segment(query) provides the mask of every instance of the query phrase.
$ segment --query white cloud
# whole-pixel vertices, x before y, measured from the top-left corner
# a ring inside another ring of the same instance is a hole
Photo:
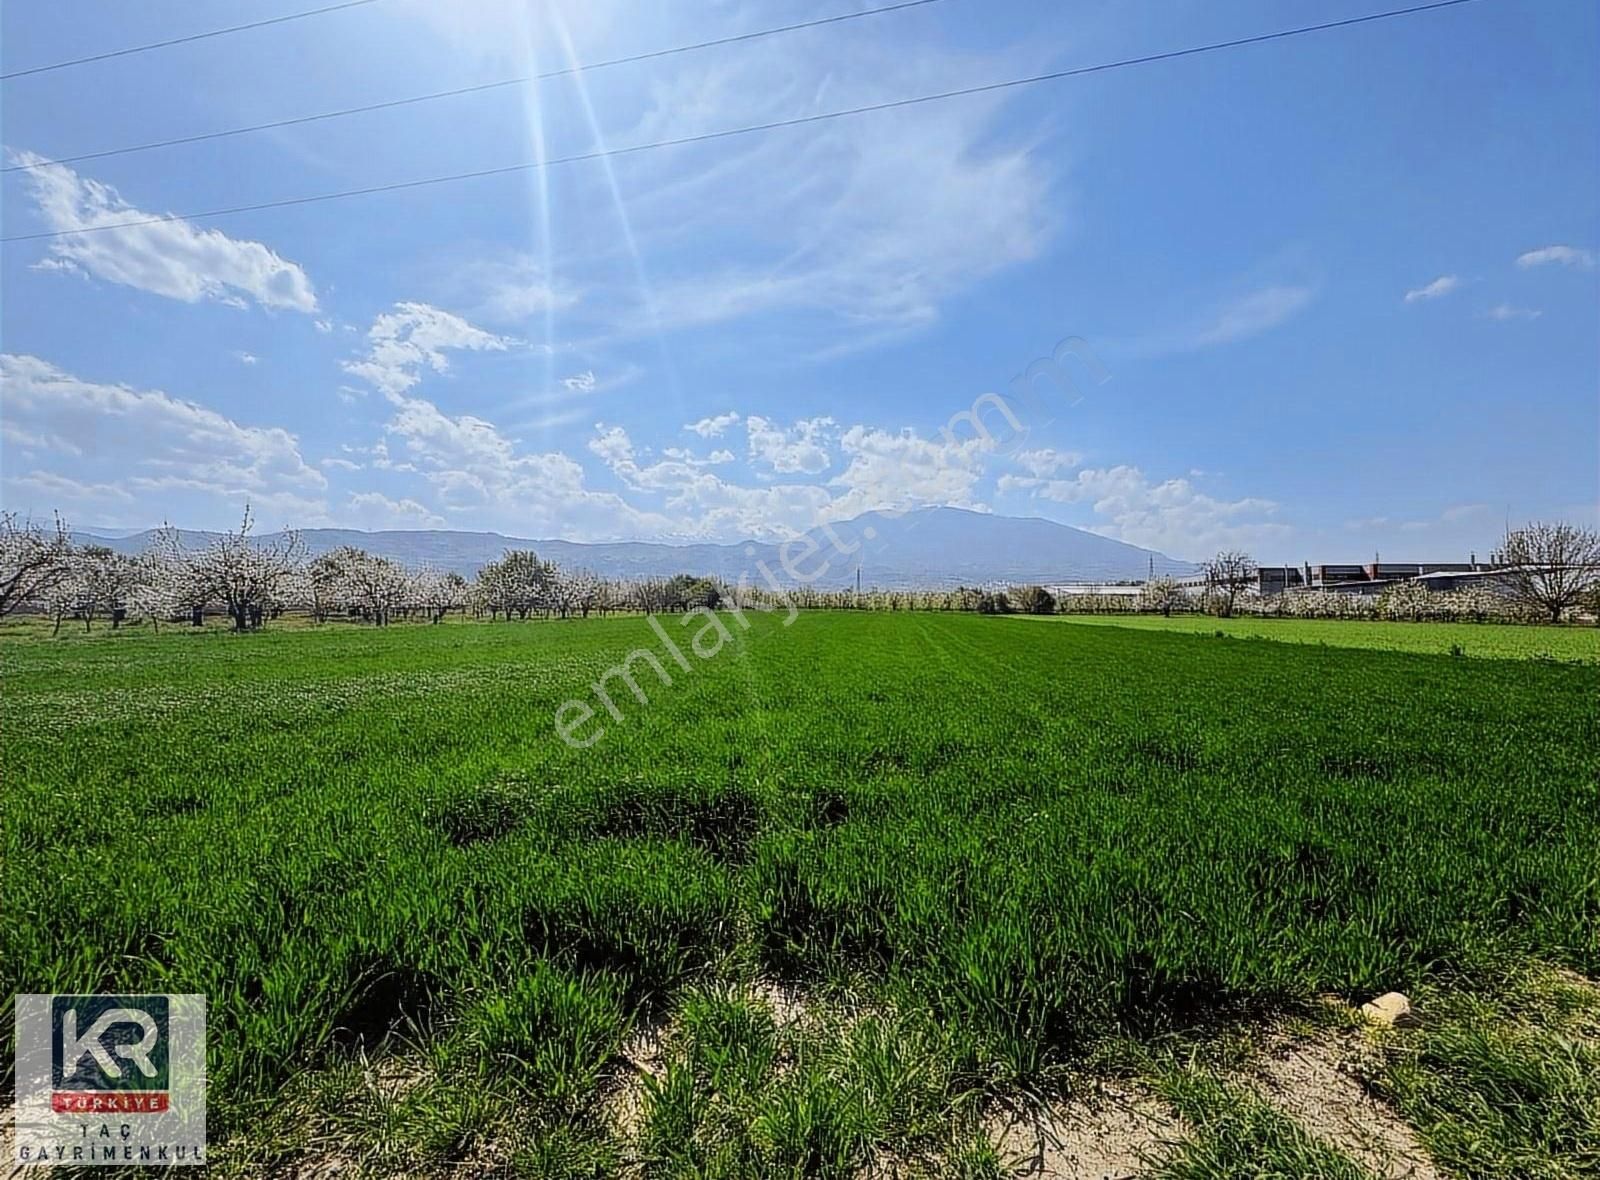
[[[1264,288],[1234,300],[1223,307],[1213,320],[1195,333],[1192,343],[1196,348],[1231,343],[1258,335],[1286,322],[1308,305],[1314,296],[1314,290],[1306,286],[1278,285]]]
[[[605,427],[603,423],[596,423],[597,435],[588,442],[588,449],[605,461],[607,465],[615,469],[622,466],[635,470],[633,445],[625,429],[621,427]]]
[[[158,392],[84,381],[34,356],[0,354],[0,384],[6,408],[2,426],[5,445],[53,452],[58,477],[73,478],[60,468],[81,467],[104,487],[119,486],[137,492],[174,491],[195,493],[196,516],[215,521],[215,500],[299,506],[305,518],[319,517],[324,506],[314,496],[326,487],[326,477],[303,459],[296,436],[278,427],[245,426],[211,409]]]
[[[592,488],[580,463],[564,452],[531,450],[494,423],[470,414],[454,415],[411,393],[389,391],[390,419],[370,446],[345,445],[318,465],[342,476],[369,469],[392,485],[349,489],[335,511],[328,508],[326,476],[301,458],[297,439],[283,430],[243,426],[211,410],[159,394],[81,382],[34,357],[3,357],[6,447],[50,451],[86,470],[27,474],[7,481],[12,495],[45,492],[56,502],[134,507],[152,493],[208,506],[183,521],[217,523],[213,506],[250,500],[267,519],[301,524],[344,523],[370,528],[491,527],[521,535],[604,539],[641,537],[695,539],[777,538],[870,511],[903,511],[941,503],[986,510],[981,493],[991,461],[1031,475],[1003,474],[998,489],[1047,500],[1091,504],[1101,531],[1141,544],[1187,553],[1271,539],[1277,529],[1268,500],[1216,500],[1179,478],[1154,485],[1131,466],[1063,474],[1081,463],[1081,456],[1052,448],[1035,448],[1002,458],[987,438],[940,438],[817,417],[782,426],[759,416],[744,419],[758,478],[743,485],[717,469],[736,462],[732,449],[721,446],[705,457],[674,447],[654,458],[621,428],[598,423],[587,449],[622,484],[623,494]],[[440,335],[426,333],[411,366],[418,377]],[[825,479],[835,447],[843,469]]]
[[[66,234],[50,240],[47,264],[61,270],[75,269],[101,279],[190,303],[209,300],[242,306],[247,298],[266,308],[282,308],[309,314],[317,310],[316,290],[304,270],[258,242],[234,239],[215,229],[200,229],[187,220],[177,219],[117,229],[96,228],[153,216],[125,202],[113,187],[82,177],[64,165],[42,163],[44,158],[30,152],[12,153],[15,164],[32,166],[25,176],[39,210],[52,231]]]
[[[895,432],[855,424],[841,435],[840,448],[849,461],[844,471],[829,481],[829,486],[844,489],[838,500],[830,506],[829,519],[844,519],[871,510],[905,510],[928,505],[948,504],[965,507],[984,507],[975,497],[975,488],[982,474],[982,460],[994,445],[981,436],[961,440],[924,438],[909,428]]]
[[[76,480],[51,472],[36,470],[24,475],[6,480],[8,486],[19,487],[42,493],[51,507],[102,502],[132,503],[134,498],[125,488],[112,484]]]
[[[362,359],[344,362],[342,368],[348,373],[367,381],[391,398],[407,391],[421,379],[421,371],[426,367],[439,374],[448,370],[447,350],[500,351],[516,342],[480,329],[460,317],[422,302],[399,302],[392,311],[376,317],[368,333],[368,351]]]
[[[1018,451],[1012,459],[1034,477],[1047,477],[1055,475],[1062,471],[1079,466],[1084,459],[1080,453],[1060,451],[1050,448]]]
[[[1278,506],[1270,500],[1249,497],[1226,502],[1201,492],[1188,480],[1180,477],[1153,484],[1137,467],[1122,465],[1110,468],[1082,470],[1072,479],[1053,480],[1003,475],[997,483],[1002,494],[1021,490],[1046,501],[1089,504],[1100,521],[1093,531],[1173,555],[1199,558],[1226,547],[1255,548],[1283,538],[1289,531],[1286,526],[1267,519],[1275,514]]]
[[[597,424],[596,433],[587,446],[630,490],[663,496],[664,510],[674,513],[671,531],[679,536],[732,540],[750,537],[786,537],[810,527],[825,517],[833,498],[827,489],[813,484],[786,483],[749,487],[731,483],[704,469],[705,465],[673,457],[651,464],[642,464],[630,437],[622,427]]]
[[[615,494],[588,489],[582,467],[562,452],[528,452],[489,421],[470,415],[450,416],[426,399],[392,393],[390,400],[397,410],[386,427],[386,438],[395,440],[403,450],[405,461],[392,461],[386,440],[375,445],[373,467],[418,473],[432,489],[440,512],[474,528],[496,527],[526,535],[596,538],[623,538],[660,535],[671,531],[671,523],[663,517],[638,510]]]
[[[1537,319],[1543,314],[1541,310],[1514,306],[1503,302],[1482,312],[1482,317],[1502,322]]]
[[[597,384],[595,374],[591,369],[584,372],[568,376],[562,379],[562,384],[568,391],[582,393],[591,393],[595,391]]]
[[[428,529],[444,527],[446,520],[411,498],[392,499],[378,491],[352,493],[346,501],[346,513],[355,527],[373,530],[398,529]]]
[[[249,366],[253,366],[257,364],[259,360],[257,356],[246,351],[239,350],[233,354],[240,363]]]
[[[1520,255],[1516,260],[1518,267],[1529,268],[1543,265],[1556,264],[1581,269],[1592,269],[1595,264],[1595,255],[1591,251],[1567,245],[1552,245],[1528,251]]]
[[[826,469],[830,461],[828,447],[829,435],[836,422],[827,416],[801,420],[788,427],[781,427],[760,416],[750,415],[745,420],[750,459],[780,474],[816,474]]]
[[[735,457],[732,452],[724,448],[716,449],[709,455],[703,458],[684,448],[666,447],[662,452],[667,458],[693,466],[705,467],[722,465],[734,461]]]
[[[728,427],[741,421],[741,416],[734,411],[700,419],[694,423],[685,425],[684,429],[706,438],[721,436]]]
[[[643,461],[631,438],[622,427],[599,424],[587,447],[632,491],[661,496],[663,511],[671,514],[676,535],[717,540],[785,537],[826,522],[847,519],[874,509],[900,511],[938,503],[983,508],[974,495],[987,447],[977,438],[958,442],[924,438],[909,430],[894,432],[859,425],[850,427],[839,439],[840,449],[849,461],[844,471],[821,484],[813,482],[765,482],[759,486],[740,485],[707,470],[708,461],[696,460],[677,450],[654,464]],[[732,453],[713,454],[711,461],[732,461]]]
[[[1404,302],[1410,303],[1435,299],[1448,294],[1457,289],[1460,284],[1459,276],[1448,274],[1437,278],[1421,287],[1409,290],[1404,294]]]

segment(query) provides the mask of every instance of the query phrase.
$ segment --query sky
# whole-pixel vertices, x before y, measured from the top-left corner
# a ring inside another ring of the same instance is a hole
[[[630,147],[1138,56],[1379,11],[1383,0],[1083,0],[953,0],[626,65],[597,62],[879,5],[582,0],[378,0],[340,12],[0,82],[4,236],[0,263],[0,503],[36,518],[58,511],[78,529],[235,526],[248,502],[259,527],[462,528],[538,539],[764,540],[871,510],[942,504],[1055,520],[1192,560],[1239,547],[1262,561],[1459,560],[1489,552],[1510,519],[1600,520],[1600,9],[1588,0],[1499,0],[956,99],[427,187],[226,215],[205,211]],[[3,7],[0,60],[6,72],[239,23],[244,7],[228,0],[67,0]],[[59,158],[567,68],[560,78],[264,132],[57,165]],[[320,7],[309,0],[256,0],[250,20]],[[1019,380],[1037,360],[1054,355],[1059,379]],[[170,214],[181,219],[93,233],[87,227]]]

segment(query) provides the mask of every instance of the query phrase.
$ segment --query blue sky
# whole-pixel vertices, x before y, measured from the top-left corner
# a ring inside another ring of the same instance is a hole
[[[1191,559],[1237,545],[1266,561],[1459,558],[1489,549],[1509,517],[1595,520],[1600,458],[1600,10],[1586,0],[1483,0],[1446,11],[1015,90],[714,142],[397,193],[7,245],[3,258],[3,499],[7,508],[103,527],[230,525],[249,500],[262,526],[450,527],[569,539],[767,537],[871,509],[946,503],[1060,520]],[[696,134],[1357,15],[1381,3],[945,0],[918,9],[478,95],[242,137],[4,175],[4,233],[16,235],[351,188]],[[802,4],[384,0],[343,12],[3,83],[6,163],[19,164],[537,72],[807,19],[825,10]],[[4,7],[3,64],[9,70],[239,22],[239,4],[66,2]],[[1070,336],[1084,339],[1111,376],[1014,404],[1026,434],[991,445],[948,422]],[[316,5],[273,0],[248,7],[252,18]]]

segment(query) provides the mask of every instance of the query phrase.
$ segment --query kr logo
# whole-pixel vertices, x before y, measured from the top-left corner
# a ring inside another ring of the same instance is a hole
[[[135,1024],[141,1029],[141,1039],[133,1043],[120,1043],[113,1045],[112,1052],[135,1064],[147,1078],[154,1078],[159,1072],[149,1057],[160,1036],[156,1021],[146,1012],[139,1009],[118,1007],[102,1013],[81,1037],[77,1034],[77,1011],[69,1008],[63,1015],[62,1033],[62,1081],[74,1076],[85,1052],[92,1056],[104,1075],[112,1079],[122,1078],[122,1070],[107,1051],[102,1037],[112,1026],[122,1023]]]
[[[168,1087],[168,997],[161,995],[129,996],[59,995],[52,997],[52,1078],[56,1090],[127,1091],[165,1091]]]

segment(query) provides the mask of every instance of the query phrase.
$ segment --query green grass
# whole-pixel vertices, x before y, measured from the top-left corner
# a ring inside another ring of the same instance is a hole
[[[952,1120],[974,1130],[976,1086],[955,1066],[946,1033],[926,1017],[814,1015],[802,1024],[780,1027],[766,1002],[736,989],[697,989],[683,1001],[661,1075],[646,1080],[640,1155],[648,1175],[683,1177],[806,1176],[845,1178],[857,1176],[884,1149],[906,1160],[936,1161],[971,1152],[970,1140],[948,1141]]]
[[[1108,1036],[1147,1037],[1290,1008],[1326,991],[1355,999],[1530,955],[1595,975],[1600,963],[1600,667],[1197,639],[1136,628],[1051,626],[958,615],[805,614],[790,628],[757,616],[751,633],[662,686],[644,669],[648,708],[620,692],[624,715],[591,750],[571,750],[554,736],[553,713],[635,646],[658,645],[643,620],[120,636],[0,643],[0,773],[6,811],[0,857],[2,991],[201,991],[210,997],[211,1131],[220,1163],[249,1168],[319,1140],[283,1121],[257,1123],[280,1085],[302,1094],[297,1118],[368,1134],[374,1163],[470,1160],[514,1138],[525,1174],[611,1175],[620,1156],[649,1161],[649,1175],[760,1167],[769,1175],[842,1175],[876,1154],[923,1160],[954,1174],[991,1174],[994,1162],[970,1135],[974,1096],[1038,1089]],[[772,1039],[758,1015],[724,989],[776,976],[819,998],[853,996],[882,1024]],[[609,1123],[627,1036],[644,1027],[675,1029],[674,1060],[637,1136]],[[422,1081],[385,1097],[366,1064],[388,1052],[416,1062]],[[1218,1135],[1283,1137],[1248,1118]]]
[[[1493,992],[1431,990],[1422,997],[1431,1017],[1422,1028],[1386,1037],[1386,1053],[1370,1080],[1416,1127],[1436,1160],[1461,1180],[1568,1180],[1600,1174],[1600,989],[1552,971],[1525,971]]]
[[[1220,1082],[1208,1073],[1196,1070],[1179,1070],[1163,1078],[1162,1091],[1175,1108],[1187,1118],[1197,1131],[1155,1173],[1159,1180],[1302,1180],[1311,1176],[1321,1180],[1373,1180],[1368,1172],[1335,1148],[1312,1137],[1285,1115],[1246,1091]]]
[[[1194,615],[1126,615],[1016,616],[1029,621],[1042,620],[1216,637],[1218,632],[1229,638],[1265,639],[1291,643],[1427,654],[1458,655],[1499,659],[1538,659],[1600,663],[1600,626],[1533,626],[1529,625],[1348,620],[1283,619],[1244,617],[1225,619]]]

